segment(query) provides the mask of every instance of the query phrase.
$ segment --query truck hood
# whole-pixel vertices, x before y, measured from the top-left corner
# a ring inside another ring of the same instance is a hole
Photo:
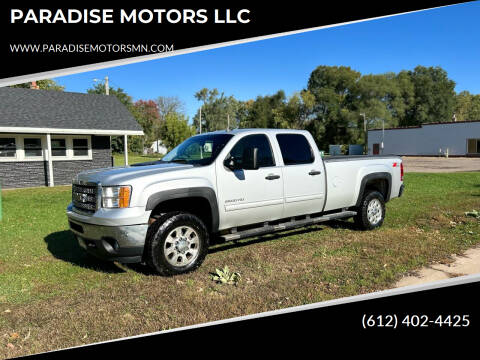
[[[193,168],[194,165],[174,163],[158,163],[156,164],[129,166],[104,168],[85,171],[78,174],[73,180],[73,182],[93,182],[95,183],[99,182],[103,185],[129,185],[133,179],[137,179],[145,176],[158,175],[169,172]]]

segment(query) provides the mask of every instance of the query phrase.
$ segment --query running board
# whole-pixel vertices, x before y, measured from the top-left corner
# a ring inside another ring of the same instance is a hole
[[[265,234],[275,232],[281,231],[312,225],[317,223],[329,221],[335,219],[347,218],[355,216],[358,213],[355,211],[341,211],[343,212],[334,213],[326,215],[315,217],[311,217],[307,216],[305,219],[297,220],[293,220],[278,224],[274,225],[265,225],[260,227],[232,233],[220,236],[220,238],[226,241],[237,240],[241,239]]]

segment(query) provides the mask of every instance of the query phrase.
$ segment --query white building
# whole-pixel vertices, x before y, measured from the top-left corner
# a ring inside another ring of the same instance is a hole
[[[150,147],[152,153],[158,153],[164,155],[168,152],[168,150],[163,144],[161,140],[157,140],[159,141],[154,141]]]
[[[368,151],[369,155],[382,154],[407,155],[440,156],[445,156],[447,152],[449,156],[480,156],[480,121],[471,121],[467,122],[427,123],[420,126],[401,128],[378,129],[368,130]]]

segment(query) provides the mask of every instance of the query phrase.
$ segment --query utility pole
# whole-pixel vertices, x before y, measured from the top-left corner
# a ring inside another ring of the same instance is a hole
[[[108,76],[105,76],[104,80],[105,88],[105,94],[108,95],[109,95],[109,80]],[[100,82],[100,79],[94,78],[93,80],[95,83]]]
[[[202,104],[200,108],[199,119],[199,132],[201,135],[202,131]]]
[[[364,150],[366,155],[368,155],[368,137],[367,128],[366,117],[365,113],[360,113],[361,117],[362,115],[364,119]]]
[[[127,149],[128,149],[127,141],[127,137],[128,136],[124,135],[124,157],[125,165],[128,165],[128,153]],[[105,89],[105,93],[108,97],[109,93],[109,80],[108,76],[105,76],[104,81]],[[99,79],[95,78],[93,80],[95,83],[100,81]],[[111,145],[111,139],[112,137],[111,136],[109,137],[110,141],[110,147]],[[113,156],[112,158],[112,165],[113,163]]]
[[[105,89],[106,95],[109,95],[109,80],[108,76],[105,76]]]
[[[382,120],[382,136],[381,151],[382,155],[384,152],[384,140],[385,122],[383,118]]]
[[[229,127],[230,123],[229,114],[227,114],[227,131],[229,131]]]

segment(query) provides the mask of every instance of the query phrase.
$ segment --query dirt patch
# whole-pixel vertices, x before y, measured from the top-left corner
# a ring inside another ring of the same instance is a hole
[[[476,171],[480,171],[480,158],[454,157],[447,158],[443,157],[413,157],[405,156],[402,157],[404,166],[406,172],[427,172],[431,173],[450,172]]]
[[[451,263],[440,263],[428,265],[411,275],[404,277],[396,283],[395,287],[400,287],[412,285],[416,285],[441,280],[461,276],[480,273],[480,247],[476,247],[468,250],[464,253],[460,255],[453,255]]]

